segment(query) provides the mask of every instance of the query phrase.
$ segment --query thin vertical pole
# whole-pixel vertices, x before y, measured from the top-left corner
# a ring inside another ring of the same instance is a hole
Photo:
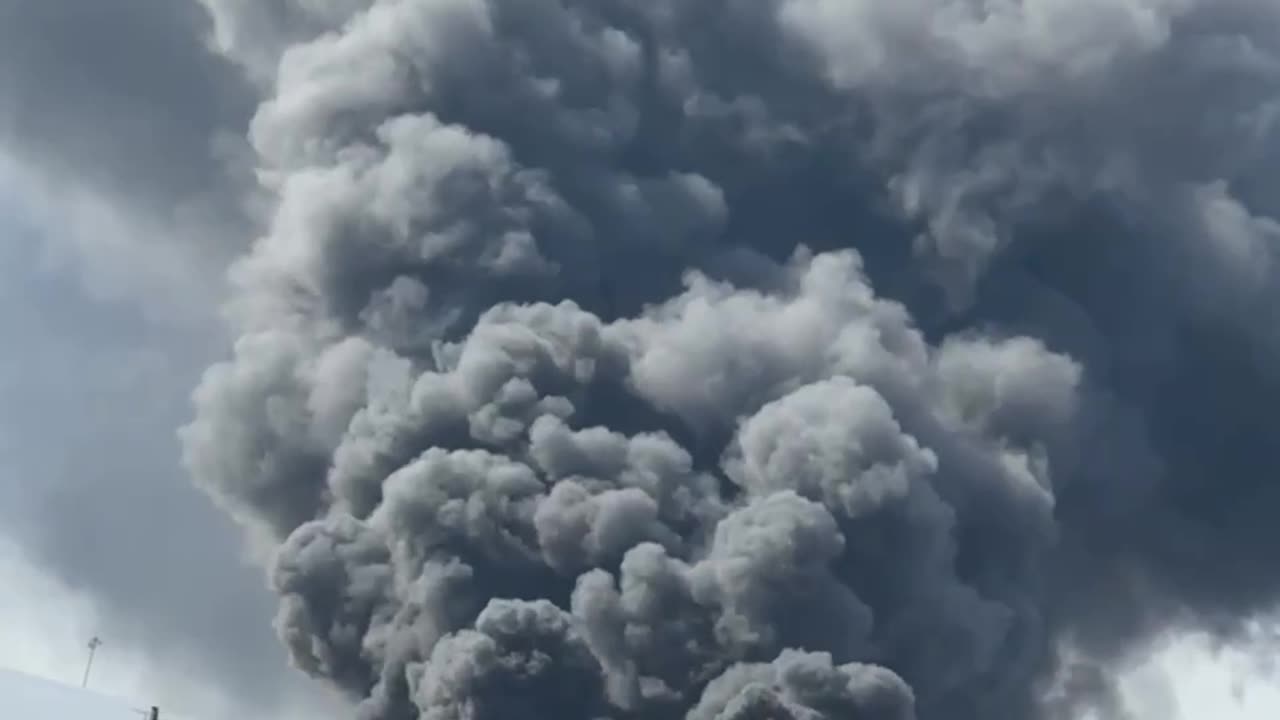
[[[96,635],[88,644],[89,655],[82,682],[82,687],[87,687],[87,685],[97,648],[103,643]]]

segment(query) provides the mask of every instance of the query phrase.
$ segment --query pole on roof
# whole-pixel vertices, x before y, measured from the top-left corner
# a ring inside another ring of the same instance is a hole
[[[87,685],[97,648],[102,645],[102,641],[95,635],[88,644],[89,655],[82,681],[82,687],[87,687]]]
[[[159,720],[159,712],[158,707],[152,705],[149,716],[149,720]]]

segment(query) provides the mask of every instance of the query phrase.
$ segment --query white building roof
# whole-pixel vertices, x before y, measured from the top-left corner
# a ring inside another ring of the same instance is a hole
[[[126,701],[104,696],[94,692],[6,670],[0,668],[0,718],[10,718],[26,720],[141,720],[146,718],[146,710]]]

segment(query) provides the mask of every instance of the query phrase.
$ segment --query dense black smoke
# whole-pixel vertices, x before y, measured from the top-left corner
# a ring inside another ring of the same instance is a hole
[[[184,438],[195,479],[258,535],[277,546],[278,629],[298,665],[361,698],[361,718],[395,719],[600,718],[956,720],[1068,718],[1083,707],[1122,716],[1104,669],[1160,630],[1191,624],[1229,635],[1280,597],[1273,561],[1280,487],[1273,485],[1277,335],[1266,318],[1276,299],[1275,123],[1280,113],[1280,6],[1269,0],[555,0],[208,1],[223,49],[268,91],[251,128],[263,182],[279,199],[274,221],[234,271],[235,357],[208,371]]]

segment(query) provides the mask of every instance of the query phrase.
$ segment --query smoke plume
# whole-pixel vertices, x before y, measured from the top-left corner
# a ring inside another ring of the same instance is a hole
[[[350,692],[366,720],[635,719],[1050,720],[1088,709],[1123,717],[1106,669],[1164,630],[1195,626],[1229,637],[1280,599],[1275,438],[1280,336],[1267,319],[1276,302],[1280,207],[1274,197],[1280,81],[1280,6],[1269,0],[328,0],[207,0],[221,48],[264,88],[251,133],[263,185],[276,197],[275,217],[233,271],[234,355],[206,373],[183,441],[195,480],[274,551],[279,633],[299,667]]]

